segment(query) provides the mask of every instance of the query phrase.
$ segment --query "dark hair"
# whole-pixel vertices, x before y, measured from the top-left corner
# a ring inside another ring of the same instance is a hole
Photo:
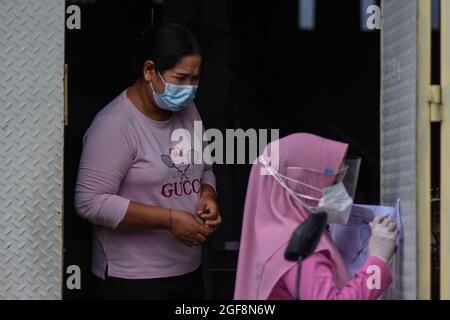
[[[150,31],[146,30],[142,31],[137,41],[134,63],[134,71],[135,77],[141,77],[144,63],[148,60],[154,61],[156,70],[162,73],[176,66],[184,57],[196,54],[201,54],[200,46],[195,38],[188,29],[178,24],[171,23]]]

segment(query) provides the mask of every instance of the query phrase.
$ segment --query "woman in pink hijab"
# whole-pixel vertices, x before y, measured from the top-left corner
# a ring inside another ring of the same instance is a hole
[[[309,211],[282,186],[273,176],[260,174],[265,165],[258,161],[252,167],[247,192],[234,299],[250,300],[259,299],[291,300],[295,295],[297,263],[285,260],[284,253],[290,238],[296,227],[308,217]],[[323,235],[314,253],[303,262],[300,283],[300,300],[331,300],[335,299],[352,300],[360,299],[370,300],[379,298],[392,282],[391,273],[386,264],[392,255],[395,247],[396,225],[389,219],[377,219],[371,223],[372,235],[369,244],[369,257],[364,265],[354,278],[350,279],[344,262],[328,233]],[[295,134],[279,140],[279,161],[278,172],[287,177],[285,184],[296,193],[320,199],[323,193],[299,183],[293,183],[291,178],[322,190],[333,185],[337,176],[324,174],[326,169],[332,169],[338,173],[347,153],[348,145],[308,134]],[[375,285],[370,285],[375,267],[378,272],[379,280]],[[317,201],[303,200],[307,205],[317,207]]]

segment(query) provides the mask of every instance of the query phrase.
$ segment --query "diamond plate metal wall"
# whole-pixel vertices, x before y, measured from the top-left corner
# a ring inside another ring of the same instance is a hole
[[[417,26],[418,4],[417,0],[382,0],[382,7],[383,14],[381,35],[382,41],[381,51],[382,61],[381,128],[381,202],[386,205],[394,206],[397,198],[401,198],[401,209],[404,234],[404,240],[402,248],[397,254],[392,267],[394,274],[394,283],[388,296],[392,299],[416,299],[416,281],[417,271],[416,260],[417,226],[416,217],[417,213],[416,200],[417,191],[416,178],[416,120],[417,42]]]
[[[65,2],[52,0],[23,1],[19,0],[0,0],[0,276],[0,299],[61,299],[62,259],[62,183],[63,139],[63,90],[65,10]]]

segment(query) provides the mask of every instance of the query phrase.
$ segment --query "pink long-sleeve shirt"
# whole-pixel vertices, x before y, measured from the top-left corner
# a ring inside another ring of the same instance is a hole
[[[392,282],[392,276],[390,271],[385,262],[377,257],[371,256],[370,255],[361,269],[352,280],[350,280],[344,288],[339,288],[335,280],[335,276],[330,258],[326,252],[316,252],[304,261],[302,265],[300,280],[300,300],[376,300],[382,295]],[[268,299],[271,300],[292,300],[295,296],[295,285],[296,281],[297,267],[294,267],[282,276],[272,291]]]
[[[116,230],[126,214],[130,201],[155,206],[185,211],[195,214],[202,184],[208,184],[215,188],[215,178],[211,167],[203,164],[187,164],[186,160],[190,152],[176,142],[171,142],[171,134],[176,129],[186,129],[194,136],[194,121],[202,121],[194,104],[181,111],[173,114],[169,120],[161,122],[152,120],[139,111],[128,98],[126,90],[100,111],[84,136],[83,148],[75,191],[75,205],[78,213],[94,225],[92,253],[92,272],[99,277],[104,278],[106,270],[109,276],[132,279],[148,279],[182,275],[193,271],[199,267],[201,259],[201,246],[188,247],[181,243],[168,230]]]

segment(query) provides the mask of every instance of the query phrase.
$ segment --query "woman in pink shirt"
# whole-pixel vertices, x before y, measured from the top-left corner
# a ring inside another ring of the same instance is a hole
[[[96,278],[99,298],[122,299],[203,299],[203,284],[200,266],[201,258],[201,245],[221,223],[216,197],[215,178],[211,167],[200,161],[191,162],[192,155],[198,156],[190,146],[173,140],[171,136],[175,130],[182,129],[198,139],[199,132],[194,131],[194,121],[202,121],[193,100],[197,89],[201,62],[201,56],[198,43],[187,29],[178,25],[170,24],[142,36],[138,60],[140,77],[132,86],[123,92],[98,113],[84,137],[83,146],[75,192],[75,205],[78,213],[93,224],[92,271]]]
[[[263,166],[260,161],[253,165],[249,181],[244,212],[244,217],[235,292],[235,299],[274,299],[289,300],[295,297],[297,263],[285,260],[284,255],[288,242],[295,228],[311,214],[306,208],[319,206],[316,200],[322,197],[322,190],[338,182],[339,173],[347,152],[348,145],[308,134],[295,134],[279,140],[279,160],[278,173],[281,180],[277,181],[273,175],[262,175],[261,170],[267,168],[267,163]],[[300,280],[300,299],[311,300],[360,299],[369,300],[379,298],[392,282],[392,276],[387,264],[394,251],[397,232],[395,223],[388,219],[377,218],[371,223],[372,233],[369,245],[369,256],[364,265],[354,278],[350,278],[341,256],[327,232],[323,235],[314,253],[303,262]],[[374,270],[378,271],[379,281],[371,282]],[[299,202],[299,194],[304,196]],[[270,144],[266,150],[272,149]]]

